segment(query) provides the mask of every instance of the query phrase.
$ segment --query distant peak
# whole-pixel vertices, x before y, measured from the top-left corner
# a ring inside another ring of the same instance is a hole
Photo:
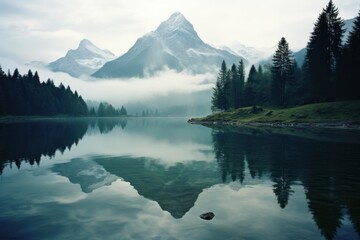
[[[194,31],[192,24],[185,18],[183,14],[179,12],[175,12],[165,21],[161,23],[159,27],[157,28],[156,32],[170,32],[181,29],[186,29],[189,31]]]
[[[188,23],[190,24],[186,18],[185,18],[183,14],[179,12],[176,12],[172,14],[168,19],[169,20],[166,20],[167,23],[173,25],[180,25]]]
[[[91,45],[93,45],[91,41],[87,39],[83,39],[83,41],[82,39],[79,45],[79,47]]]
[[[184,15],[180,12],[175,12],[168,18],[171,19],[177,18],[181,18],[185,19]]]

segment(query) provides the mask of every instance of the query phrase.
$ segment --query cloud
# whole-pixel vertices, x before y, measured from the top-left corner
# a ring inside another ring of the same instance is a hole
[[[54,80],[55,85],[62,83],[66,86],[69,85],[72,90],[76,90],[82,95],[84,99],[100,101],[106,101],[115,105],[120,105],[128,103],[141,102],[145,103],[150,100],[163,97],[172,97],[176,95],[188,95],[199,92],[211,90],[216,77],[215,73],[192,75],[186,72],[178,73],[172,70],[165,69],[154,76],[142,78],[118,79],[99,79],[86,76],[79,78],[72,77],[65,73],[55,73],[44,67],[36,67],[24,65],[8,59],[0,57],[0,63],[5,73],[9,68],[12,73],[17,67],[21,74],[25,74],[30,68],[33,71],[38,71],[41,80],[45,81],[49,78]],[[209,98],[203,101],[209,102]],[[186,102],[186,98],[181,101]]]
[[[229,0],[222,1],[218,0],[211,1],[205,0],[192,1],[188,0],[155,0],[151,1],[137,0],[130,1],[118,0],[99,1],[95,0],[84,1],[76,0],[52,0],[48,1],[38,0],[27,1],[23,0],[12,1],[0,0],[0,55],[10,57],[24,63],[35,60],[52,61],[64,55],[66,51],[77,46],[81,38],[88,38],[102,48],[106,48],[119,55],[127,51],[135,42],[137,38],[154,29],[174,12],[179,11],[183,13],[194,26],[203,40],[214,45],[223,45],[237,40],[248,46],[261,47],[269,47],[275,45],[284,35],[295,50],[305,46],[317,17],[328,1],[298,0],[289,1],[277,0],[270,1],[258,0],[249,1]],[[345,19],[352,18],[356,16],[360,7],[359,0],[333,0],[339,9],[341,17]]]

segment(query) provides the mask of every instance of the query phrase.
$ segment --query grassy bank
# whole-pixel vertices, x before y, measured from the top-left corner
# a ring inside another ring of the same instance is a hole
[[[240,123],[247,124],[245,123],[272,124],[281,123],[285,124],[308,123],[343,123],[343,122],[356,124],[360,124],[360,101],[344,101],[342,102],[321,103],[311,104],[289,108],[274,108],[252,107],[241,108],[236,110],[217,113],[201,118],[195,118],[190,120],[190,122],[201,123],[216,123],[233,124]]]

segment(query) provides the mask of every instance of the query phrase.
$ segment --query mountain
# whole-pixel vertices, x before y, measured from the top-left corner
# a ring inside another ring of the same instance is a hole
[[[298,51],[293,54],[294,58],[294,59],[297,63],[300,68],[303,65],[306,54],[306,48],[304,48]]]
[[[102,68],[92,75],[99,78],[143,77],[146,75],[151,75],[166,68],[172,69],[178,72],[186,70],[194,74],[212,71],[220,66],[223,60],[230,64],[239,62],[240,57],[227,51],[214,48],[202,41],[195,30],[192,24],[180,13],[173,13],[169,19],[161,23],[155,31],[150,32],[139,38],[136,42],[125,54],[114,60],[106,63]]]
[[[131,184],[138,193],[140,195],[146,198],[157,202],[162,210],[169,212],[173,218],[178,219],[182,218],[194,205],[203,190],[222,183],[220,176],[213,164],[205,161],[192,161],[188,163],[179,163],[174,166],[168,167],[164,166],[155,159],[122,156],[118,157],[100,157],[94,161],[111,176],[116,176]]]
[[[275,51],[276,47],[271,48],[257,49],[253,47],[249,47],[244,45],[237,41],[235,41],[227,47],[228,46],[222,46],[221,49],[228,51],[236,55],[241,56],[246,59],[252,64],[256,63],[271,56]]]
[[[90,193],[95,190],[102,187],[111,185],[115,181],[119,178],[114,175],[109,174],[105,169],[93,161],[89,160],[79,159],[72,159],[71,161],[66,163],[56,164],[52,167],[52,171],[60,175],[68,178],[71,183],[75,184],[79,184],[81,188],[84,193]]]
[[[69,50],[65,56],[55,61],[50,63],[48,66],[52,71],[57,72],[63,72],[67,73],[72,76],[77,77],[84,75],[91,75],[99,69],[108,61],[113,60],[116,56],[108,50],[103,50],[95,46],[93,43],[86,39],[83,39],[80,43],[77,49],[73,50]]]
[[[352,19],[345,20],[344,30],[345,29],[344,38],[345,42],[348,38],[349,34],[352,30],[354,25],[355,19],[356,18],[352,18]]]

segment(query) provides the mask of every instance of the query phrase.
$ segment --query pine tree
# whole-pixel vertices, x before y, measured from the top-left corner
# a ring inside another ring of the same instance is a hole
[[[235,99],[235,107],[238,108],[244,106],[244,95],[245,77],[245,68],[244,63],[242,58],[240,62],[239,61],[238,72],[239,81],[238,86],[238,94]]]
[[[127,111],[124,106],[122,106],[119,113],[121,116],[126,116],[127,115]]]
[[[215,87],[213,89],[213,93],[211,101],[211,108],[212,112],[214,112],[218,110],[220,110],[220,99],[222,87],[221,87],[219,79],[218,79],[215,84]]]
[[[27,75],[21,76],[18,70],[16,68],[12,77],[10,73],[7,76],[0,70],[0,78],[1,76],[0,85],[0,96],[0,115],[53,115],[57,114],[78,115],[87,115],[88,113],[87,106],[82,97],[77,94],[77,92],[73,93],[69,87],[66,91],[62,83],[58,89],[49,78],[45,84],[44,82],[40,83],[40,78],[36,72],[34,76],[29,69]]]
[[[230,92],[230,107],[235,109],[239,107],[239,105],[237,102],[237,98],[238,100],[241,94],[240,89],[241,89],[240,82],[240,78],[237,66],[234,63],[231,68],[230,77],[231,81]]]
[[[259,64],[258,68],[258,72],[259,78],[261,78],[263,74],[263,69],[261,65]]]
[[[4,92],[5,88],[5,84],[6,76],[5,72],[3,71],[1,65],[0,66],[0,115],[6,115],[6,93]]]
[[[287,98],[286,94],[286,90],[287,86],[290,82],[292,80],[294,68],[293,67],[293,60],[292,53],[289,48],[289,45],[284,37],[279,41],[277,49],[274,56],[273,55],[271,72],[272,72],[271,94],[273,102],[278,105],[285,106]]]
[[[212,103],[211,107],[212,111],[221,110],[227,110],[228,106],[227,99],[227,95],[228,88],[227,90],[229,80],[229,76],[225,61],[223,61],[217,79],[215,86],[213,89]]]
[[[341,40],[344,32],[343,27],[345,22],[338,17],[338,10],[333,3],[332,0],[329,3],[319,16],[316,22],[307,47],[307,52],[305,58],[306,77],[309,85],[311,102],[319,102],[334,100],[335,80],[335,73],[338,61],[339,61],[341,50]]]
[[[99,105],[97,113],[98,117],[102,117],[106,116],[105,107],[104,103],[100,103],[100,105]]]
[[[350,33],[344,48],[344,53],[341,59],[340,64],[338,71],[337,82],[337,89],[340,89],[340,93],[338,97],[345,100],[352,99],[360,99],[360,45],[360,10],[355,20],[353,28]]]
[[[231,71],[230,69],[226,71],[226,76],[223,88],[224,100],[223,104],[223,108],[225,111],[230,109],[231,108],[232,96],[232,82],[231,75]]]
[[[256,79],[257,71],[254,65],[252,65],[249,72],[248,78],[245,85],[244,96],[244,100],[245,106],[251,106],[256,104],[255,101],[256,94],[255,91]]]

